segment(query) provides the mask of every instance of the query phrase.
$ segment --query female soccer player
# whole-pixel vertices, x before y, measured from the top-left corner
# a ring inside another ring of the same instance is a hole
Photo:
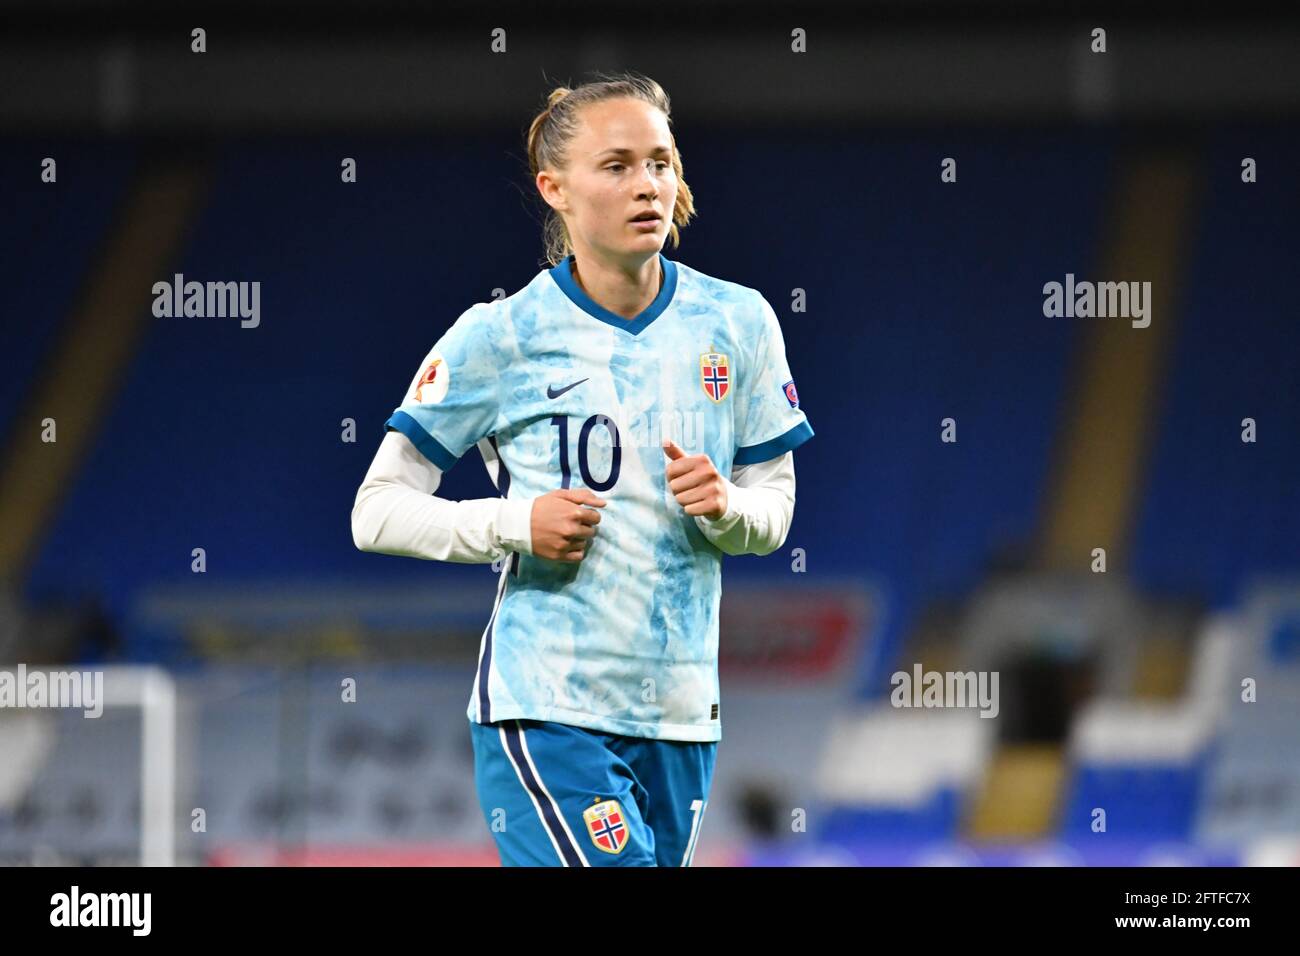
[[[717,668],[722,554],[770,554],[785,541],[795,502],[792,450],[814,435],[795,393],[775,312],[756,290],[703,274],[662,255],[666,237],[676,245],[695,208],[670,127],[670,99],[653,79],[627,74],[553,92],[527,134],[531,174],[548,209],[547,268],[511,297],[472,306],[446,331],[419,365],[355,499],[353,539],[361,550],[456,562],[504,561],[469,703],[478,796],[504,865],[690,865],[697,842],[721,732]],[[502,497],[454,502],[434,496],[444,473],[476,445]]]

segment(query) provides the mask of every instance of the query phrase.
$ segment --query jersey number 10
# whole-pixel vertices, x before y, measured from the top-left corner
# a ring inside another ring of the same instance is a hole
[[[621,449],[617,427],[613,420],[603,415],[593,415],[584,421],[578,437],[578,463],[582,480],[593,492],[604,492],[613,487],[618,479],[621,462]],[[603,481],[595,478],[589,470],[588,448],[591,432],[598,425],[603,425],[608,431],[612,439],[612,452],[610,472]],[[571,471],[568,436],[569,416],[552,416],[551,423],[559,428],[559,446],[562,481],[561,487],[566,489],[571,486]]]

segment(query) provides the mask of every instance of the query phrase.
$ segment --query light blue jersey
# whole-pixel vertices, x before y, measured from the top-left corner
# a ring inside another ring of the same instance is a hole
[[[671,437],[688,454],[706,453],[725,477],[734,465],[762,462],[797,447],[815,434],[798,402],[778,320],[771,306],[753,289],[706,275],[660,255],[664,282],[647,310],[629,321],[597,305],[571,277],[572,256],[506,299],[472,305],[436,342],[386,426],[402,431],[426,457],[445,472],[476,444],[500,493],[512,499],[536,497],[559,488],[588,488],[607,502],[582,562],[565,563],[514,552],[505,564],[482,645],[467,716],[478,724],[516,718],[558,722],[623,735],[685,741],[717,741],[721,736],[717,667],[722,553],[700,530],[667,487],[662,439]]]

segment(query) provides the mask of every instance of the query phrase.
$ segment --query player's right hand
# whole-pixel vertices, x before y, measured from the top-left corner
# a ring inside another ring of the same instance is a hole
[[[580,562],[601,518],[600,513],[585,505],[602,508],[608,503],[586,488],[555,490],[534,499],[531,514],[532,555],[548,559],[572,563]]]

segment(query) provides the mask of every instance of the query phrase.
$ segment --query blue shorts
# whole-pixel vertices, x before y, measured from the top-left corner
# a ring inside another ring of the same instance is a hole
[[[717,742],[687,742],[623,736],[553,722],[509,719],[486,725],[470,721],[475,760],[475,778],[478,797],[504,866],[689,866],[693,857],[713,775]]]

